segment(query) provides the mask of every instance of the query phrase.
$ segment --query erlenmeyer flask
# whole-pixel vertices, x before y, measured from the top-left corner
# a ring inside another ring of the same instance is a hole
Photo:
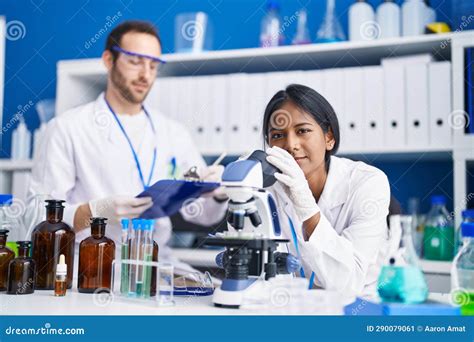
[[[337,42],[346,40],[346,37],[342,29],[342,27],[336,15],[335,10],[335,0],[327,0],[326,12],[321,25],[317,33],[316,43],[324,43]]]
[[[411,232],[412,226],[412,216],[405,216],[395,215],[390,217],[390,229],[396,229],[395,227],[401,227],[401,235],[399,248],[388,257],[388,265],[383,266],[378,281],[378,292],[382,300],[386,302],[417,303],[425,302],[428,295],[428,289],[421,269],[418,263],[418,258],[414,248]]]

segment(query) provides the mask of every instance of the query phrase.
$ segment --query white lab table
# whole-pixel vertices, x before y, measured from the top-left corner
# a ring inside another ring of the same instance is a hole
[[[41,291],[37,290],[31,295],[8,295],[4,292],[0,293],[0,315],[114,315],[271,315],[277,314],[274,308],[264,309],[228,309],[215,307],[212,303],[212,296],[194,297],[175,297],[175,305],[168,307],[157,306],[155,302],[137,302],[116,296],[86,294],[78,293],[76,289],[70,289],[65,297],[55,297],[52,291]],[[428,298],[449,304],[449,294],[432,293]],[[288,314],[287,310],[281,314]]]

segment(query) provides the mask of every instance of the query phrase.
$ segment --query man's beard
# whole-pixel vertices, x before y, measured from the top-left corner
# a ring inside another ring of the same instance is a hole
[[[118,90],[122,97],[128,101],[135,104],[141,104],[144,100],[150,91],[151,87],[141,96],[135,96],[131,90],[126,84],[125,78],[119,69],[114,64],[111,71],[111,80],[114,85]]]

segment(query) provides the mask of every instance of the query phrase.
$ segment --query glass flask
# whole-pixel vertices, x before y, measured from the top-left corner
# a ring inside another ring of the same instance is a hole
[[[65,201],[61,200],[46,200],[46,220],[38,224],[32,232],[32,256],[36,263],[37,271],[35,288],[41,290],[53,290],[55,283],[55,273],[57,264],[61,254],[65,254],[66,264],[69,265],[67,275],[67,287],[69,290],[72,286],[74,260],[75,234],[73,230],[69,225],[62,221]]]
[[[30,256],[31,241],[17,241],[19,254],[18,257],[10,261],[9,268],[7,291],[8,294],[22,295],[23,294],[30,294],[34,292],[35,286],[35,261]]]
[[[111,288],[112,267],[115,256],[115,244],[112,239],[105,236],[106,224],[107,218],[95,217],[91,219],[91,235],[81,242],[79,248],[79,263],[78,286],[78,291],[84,293],[92,293],[97,291],[102,292],[110,292]]]
[[[443,196],[432,196],[431,201],[432,206],[430,212],[428,213],[425,225],[423,240],[423,253],[425,259],[434,260],[441,260],[448,261],[453,260],[455,248],[455,233],[454,226],[449,213],[446,208],[446,198]]]
[[[463,246],[454,259],[451,273],[452,287],[453,302],[461,306],[461,315],[474,315],[474,222],[464,222],[461,227],[461,230],[463,238]]]
[[[337,16],[335,12],[335,0],[327,0],[326,5],[326,12],[321,25],[317,33],[316,43],[325,43],[338,42],[346,40],[344,32]]]
[[[428,289],[421,269],[418,264],[418,258],[413,245],[412,235],[411,231],[413,222],[411,216],[405,216],[395,215],[390,217],[390,227],[395,230],[397,229],[401,230],[401,236],[398,249],[393,254],[389,256],[389,264],[382,267],[378,280],[378,291],[379,295],[384,302],[415,303],[421,303],[425,301],[428,295]]]
[[[14,259],[15,253],[10,249],[6,245],[7,237],[9,231],[5,229],[0,229],[0,291],[4,291],[7,289],[8,269],[10,261]]]

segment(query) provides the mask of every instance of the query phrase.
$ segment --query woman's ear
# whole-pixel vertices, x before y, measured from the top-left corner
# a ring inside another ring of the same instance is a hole
[[[334,147],[335,146],[335,142],[334,135],[331,129],[329,128],[328,132],[326,134],[325,132],[326,149],[327,151],[331,151]]]

